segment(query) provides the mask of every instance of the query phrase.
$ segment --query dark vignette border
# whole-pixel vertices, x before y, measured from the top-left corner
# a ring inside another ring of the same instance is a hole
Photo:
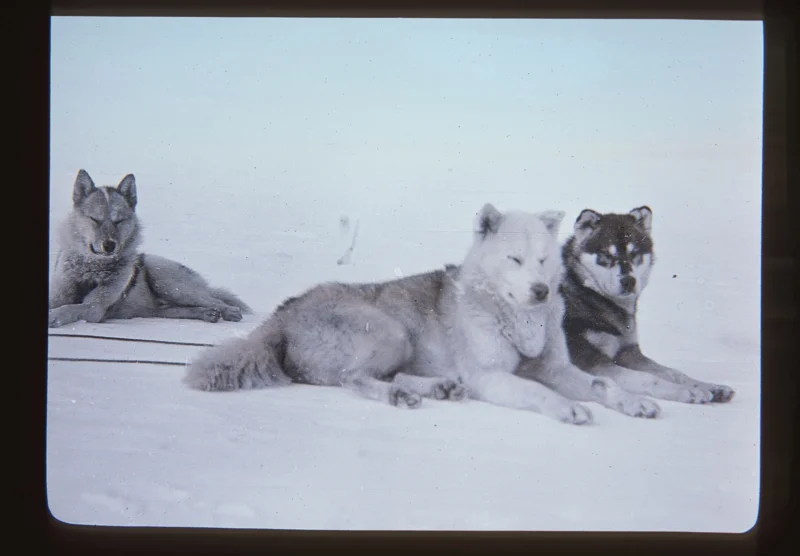
[[[793,472],[796,401],[796,289],[792,287],[797,255],[796,231],[788,222],[797,205],[797,156],[798,148],[796,119],[797,13],[795,1],[723,0],[534,0],[526,1],[428,0],[336,0],[263,0],[31,0],[17,5],[27,17],[10,19],[21,41],[20,75],[14,81],[20,92],[21,180],[7,186],[23,189],[22,267],[23,306],[8,319],[14,324],[20,314],[24,321],[20,341],[22,368],[5,371],[24,378],[18,390],[20,412],[12,424],[21,423],[21,479],[14,478],[22,504],[24,524],[21,529],[13,528],[26,548],[44,544],[48,553],[108,554],[198,552],[240,553],[343,550],[379,554],[396,551],[493,553],[497,552],[654,554],[686,552],[740,554],[788,554],[796,517],[796,476]],[[52,518],[47,510],[45,478],[47,257],[49,198],[49,15],[229,16],[394,17],[498,17],[732,19],[765,21],[765,58],[762,243],[762,424],[761,495],[759,521],[754,529],[743,535],[684,534],[541,533],[355,533],[89,527],[67,526]],[[8,515],[15,515],[17,506],[10,505]]]

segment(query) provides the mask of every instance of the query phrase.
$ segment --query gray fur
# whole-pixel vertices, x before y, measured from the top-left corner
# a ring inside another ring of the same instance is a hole
[[[729,386],[707,383],[655,362],[644,355],[639,347],[636,316],[639,298],[646,285],[654,260],[652,234],[652,210],[644,205],[624,214],[603,214],[587,209],[576,219],[574,235],[564,244],[563,255],[566,273],[561,289],[566,305],[564,324],[570,358],[577,366],[590,374],[612,380],[627,391],[661,399],[688,403],[729,402],[736,393]],[[634,278],[634,286],[624,289],[618,282]]]
[[[552,312],[550,297],[543,300],[533,294],[534,288],[557,290],[561,266],[556,235],[563,213],[501,213],[488,203],[477,215],[473,243],[462,265],[387,282],[368,284],[325,283],[287,301],[246,338],[231,341],[203,352],[188,368],[184,383],[198,390],[231,390],[285,385],[291,382],[350,388],[361,395],[393,405],[414,408],[425,398],[458,400],[465,396],[508,407],[539,412],[562,421],[577,424],[592,422],[591,412],[585,407],[558,394],[539,383],[513,374],[524,358],[538,358],[546,348],[546,323]]]
[[[73,189],[73,209],[61,226],[59,237],[60,250],[56,262],[49,300],[49,327],[58,327],[78,321],[101,322],[110,319],[126,319],[138,317],[154,317],[202,320],[213,323],[220,319],[237,321],[252,310],[237,297],[226,290],[211,288],[198,273],[177,262],[157,256],[138,253],[137,248],[141,241],[141,225],[135,212],[137,197],[135,178],[131,173],[125,176],[116,188],[105,186],[97,189],[87,171],[79,170]]]

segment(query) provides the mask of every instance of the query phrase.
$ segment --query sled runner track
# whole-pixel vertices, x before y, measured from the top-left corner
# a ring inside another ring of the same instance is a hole
[[[159,365],[180,366],[185,366],[188,364],[183,362],[169,361],[142,360],[122,359],[106,359],[84,358],[58,357],[48,357],[49,361],[87,362],[116,363],[124,363],[147,364]]]
[[[151,343],[169,345],[177,345],[197,347],[214,347],[215,344],[160,340],[137,338],[130,338],[107,336],[83,334],[50,333],[49,336],[54,337],[69,337],[89,339],[96,339],[118,341],[128,342]]]

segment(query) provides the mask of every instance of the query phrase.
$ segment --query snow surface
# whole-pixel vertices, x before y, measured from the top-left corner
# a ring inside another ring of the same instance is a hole
[[[757,281],[716,269],[682,261],[681,237],[656,237],[661,259],[642,302],[642,344],[652,357],[702,379],[730,384],[738,393],[729,405],[693,406],[662,401],[663,416],[656,420],[635,420],[590,403],[596,423],[588,428],[565,425],[533,413],[500,408],[473,401],[458,403],[426,400],[420,410],[402,410],[364,399],[344,389],[293,385],[282,389],[226,393],[201,393],[182,386],[183,366],[50,361],[48,384],[47,484],[50,509],[56,518],[74,524],[306,529],[745,531],[754,524],[758,510],[760,390]],[[468,225],[451,234],[390,230],[374,242],[363,223],[352,266],[335,264],[352,239],[337,229],[338,213],[329,214],[330,230],[283,233],[279,224],[261,234],[231,236],[214,232],[235,202],[220,203],[200,227],[187,212],[158,211],[158,190],[140,180],[141,213],[148,209],[146,250],[176,258],[241,294],[260,313],[235,324],[143,319],[96,324],[78,323],[52,332],[210,343],[247,333],[284,297],[322,280],[386,279],[424,269],[419,258],[456,262],[470,241]],[[185,361],[204,348],[76,338],[50,337],[51,357]],[[65,210],[60,187],[52,202]]]

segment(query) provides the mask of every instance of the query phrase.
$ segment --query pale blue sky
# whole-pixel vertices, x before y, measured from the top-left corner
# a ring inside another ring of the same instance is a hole
[[[363,208],[425,200],[433,214],[445,209],[435,200],[466,196],[470,214],[480,200],[519,205],[521,192],[536,192],[527,208],[562,208],[572,213],[588,204],[600,210],[622,210],[648,202],[662,212],[681,208],[698,217],[724,204],[734,219],[759,217],[763,51],[761,22],[508,20],[407,20],[52,18],[51,187],[68,189],[78,167],[110,182],[131,171],[153,183],[225,184],[226,190],[262,194],[269,189],[315,195]],[[463,220],[463,209],[452,215]]]

